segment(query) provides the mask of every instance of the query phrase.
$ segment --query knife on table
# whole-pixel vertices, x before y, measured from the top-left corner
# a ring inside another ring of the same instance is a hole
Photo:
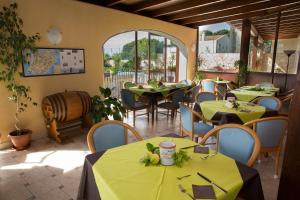
[[[198,175],[208,182],[215,186],[221,190],[226,193],[228,193],[225,189],[216,184],[208,178],[202,174],[201,175],[198,171],[197,173]]]

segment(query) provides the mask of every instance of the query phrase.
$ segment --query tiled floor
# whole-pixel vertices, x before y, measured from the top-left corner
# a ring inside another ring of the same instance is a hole
[[[28,150],[17,152],[13,150],[6,150],[0,151],[0,200],[26,200],[39,199],[44,200],[48,199],[55,200],[63,200],[76,199],[82,167],[85,155],[89,154],[86,142],[86,135],[80,134],[66,140],[65,144],[58,144],[47,138],[37,140],[32,142],[31,146]],[[159,115],[159,120],[155,126],[148,125],[146,116],[137,117],[136,128],[144,138],[150,138],[158,135],[162,135],[174,132],[178,133],[179,120],[177,119],[174,124],[163,115]],[[263,159],[261,164],[255,166],[259,171],[261,176],[265,198],[268,200],[276,199],[278,184],[278,180],[273,179],[274,162],[271,156]],[[129,120],[129,125],[133,122]]]

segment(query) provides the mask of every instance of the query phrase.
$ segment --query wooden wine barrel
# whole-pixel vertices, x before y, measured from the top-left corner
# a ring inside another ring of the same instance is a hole
[[[91,102],[89,94],[87,92],[79,91],[69,91],[67,92],[58,93],[51,95],[50,95],[44,98],[42,102],[42,108],[45,116],[48,122],[52,121],[54,119],[59,122],[64,122],[74,120],[86,115],[90,110],[91,108]]]
[[[65,130],[70,129],[76,127],[81,126],[83,122],[87,119],[87,116],[91,109],[91,99],[88,93],[83,91],[65,91],[67,92],[58,93],[51,95],[45,97],[42,102],[42,108],[49,135],[54,138],[59,142],[62,141],[58,137],[64,129]]]

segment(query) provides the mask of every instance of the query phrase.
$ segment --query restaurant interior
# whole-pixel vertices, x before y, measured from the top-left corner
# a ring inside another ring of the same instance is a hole
[[[46,0],[0,0],[0,200],[155,200],[216,199],[229,200],[237,199],[252,200],[297,199],[300,182],[300,133],[300,74],[300,0]]]

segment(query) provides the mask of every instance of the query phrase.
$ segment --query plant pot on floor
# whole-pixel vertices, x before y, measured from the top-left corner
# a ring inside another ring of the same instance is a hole
[[[30,144],[31,139],[32,131],[27,129],[22,129],[18,131],[16,130],[15,130],[9,133],[9,136],[13,145],[14,148],[19,151],[19,150],[23,150],[27,148]]]

